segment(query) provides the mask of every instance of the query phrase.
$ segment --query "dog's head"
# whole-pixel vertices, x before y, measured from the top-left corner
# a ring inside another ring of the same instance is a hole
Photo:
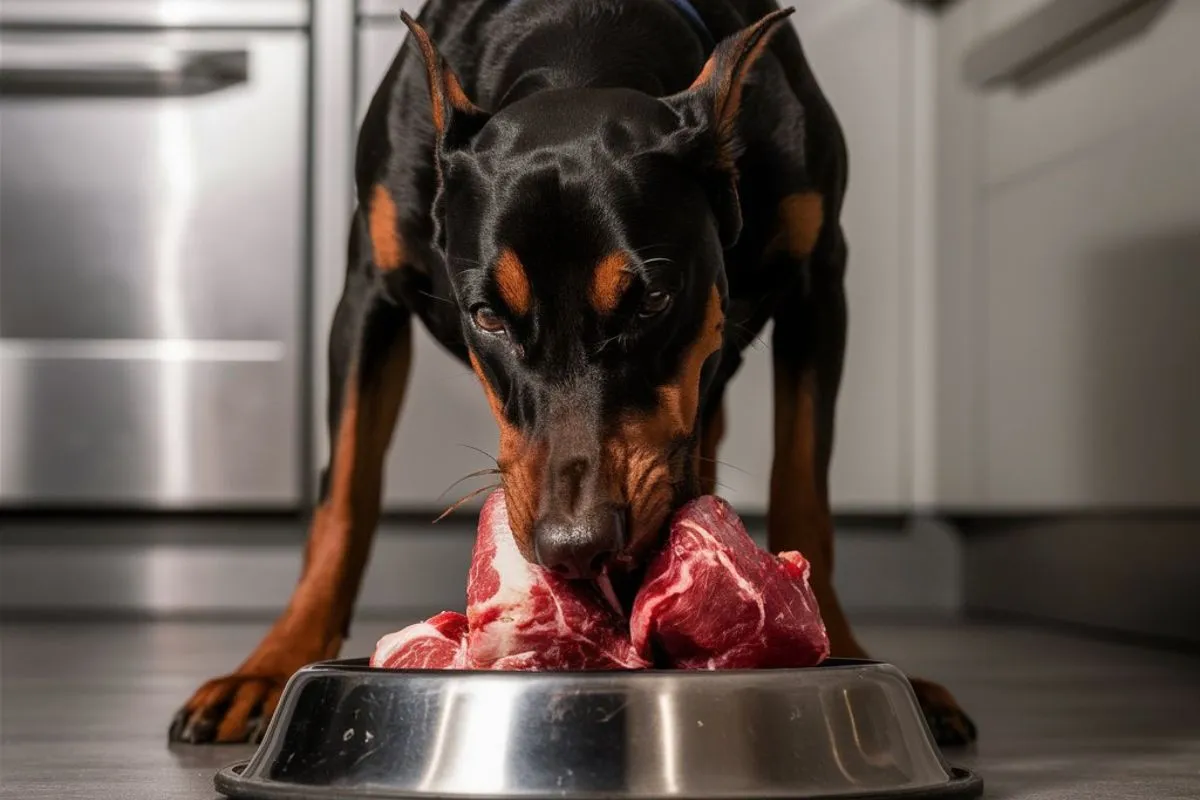
[[[438,191],[434,210],[437,244],[449,269],[471,359],[500,428],[499,464],[514,535],[524,556],[572,577],[593,577],[607,564],[632,565],[653,545],[673,509],[698,493],[696,454],[701,399],[722,349],[726,292],[722,253],[739,236],[741,218],[736,186],[736,124],[744,80],[789,9],[775,13],[720,43],[689,89],[665,99],[626,89],[577,89],[536,92],[492,114],[476,106],[421,27],[405,16],[427,67],[437,148]]]

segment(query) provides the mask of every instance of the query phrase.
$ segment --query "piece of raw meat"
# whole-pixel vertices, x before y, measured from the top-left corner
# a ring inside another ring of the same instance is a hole
[[[399,631],[386,635],[379,640],[370,661],[372,667],[396,669],[462,669],[466,667],[466,640],[468,629],[468,618],[459,612],[445,611],[423,622],[411,625]]]
[[[639,652],[653,655],[660,665],[688,669],[782,668],[815,666],[828,656],[829,644],[815,597],[808,583],[809,564],[798,551],[773,556],[755,545],[728,502],[708,495],[692,501],[675,515],[664,549],[649,563],[646,576],[635,600],[630,619],[632,639]]]
[[[506,670],[606,670],[637,669],[649,666],[630,642],[627,621],[604,598],[595,584],[564,579],[522,557],[513,538],[501,489],[491,495],[481,511],[477,538],[468,580],[467,617],[469,624],[467,659],[471,668]]]
[[[449,611],[381,639],[371,665],[393,668],[539,670],[637,669],[652,666],[694,669],[801,667],[819,664],[828,654],[828,641],[815,598],[808,584],[809,563],[796,551],[772,556],[756,546],[729,505],[715,496],[696,499],[675,515],[662,550],[652,558],[628,621],[616,610],[615,598],[607,603],[595,584],[565,580],[525,560],[516,549],[502,492],[497,491],[483,505],[469,577],[467,616]]]

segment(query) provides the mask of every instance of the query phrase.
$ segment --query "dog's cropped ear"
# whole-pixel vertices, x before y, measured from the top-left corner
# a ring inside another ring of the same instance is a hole
[[[401,13],[401,18],[409,30],[419,49],[427,74],[431,103],[431,120],[436,133],[439,151],[452,149],[465,143],[481,129],[491,116],[474,104],[467,96],[458,77],[435,46],[426,30],[405,11]]]
[[[744,86],[756,62],[765,51],[771,37],[795,9],[788,7],[772,12],[750,26],[720,42],[689,89],[664,100],[675,110],[681,121],[681,128],[676,132],[677,150],[695,160],[704,172],[718,219],[722,241],[727,248],[735,244],[741,229],[741,214],[737,191],[736,162],[739,154],[738,121]]]

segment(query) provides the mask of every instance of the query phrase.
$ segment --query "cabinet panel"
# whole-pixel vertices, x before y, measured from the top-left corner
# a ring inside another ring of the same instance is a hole
[[[1190,109],[1157,125],[1141,127],[1107,145],[1027,181],[990,193],[985,209],[987,282],[985,435],[988,501],[994,505],[1039,506],[1170,506],[1200,502],[1200,376],[1200,222],[1200,109]]]
[[[964,0],[939,22],[938,134],[943,156],[937,164],[939,193],[938,366],[940,504],[976,511],[1195,507],[1200,501],[1200,426],[1189,411],[1200,401],[1200,387],[1191,364],[1200,362],[1200,324],[1194,310],[1200,300],[1200,214],[1194,202],[1200,187],[1200,106],[1183,99],[1200,96],[1200,70],[1193,43],[1200,32],[1200,5],[1153,0],[1103,33],[1062,52],[1030,81],[981,89],[963,82],[963,63],[976,45],[1052,0]]]
[[[963,62],[977,38],[984,6],[976,0],[959,0],[937,18],[937,58],[935,74],[935,155],[933,165],[936,194],[934,221],[936,248],[932,297],[935,333],[932,344],[934,367],[933,390],[930,413],[933,419],[930,469],[933,475],[932,495],[924,499],[934,506],[967,507],[981,501],[981,465],[985,458],[980,443],[979,399],[983,391],[978,352],[982,331],[978,321],[983,300],[978,287],[983,271],[977,248],[981,226],[979,206],[981,194],[978,182],[984,144],[981,99],[963,80]]]
[[[913,90],[910,45],[912,11],[897,4],[840,0],[838,5],[814,3],[796,23],[813,69],[844,127],[850,155],[850,182],[843,215],[850,253],[847,281],[850,321],[845,370],[839,403],[831,482],[831,497],[837,510],[877,510],[905,506],[910,500],[907,472],[901,467],[907,449],[900,422],[907,406],[903,377],[909,355],[902,311],[910,266],[906,193],[912,188],[902,127]],[[722,492],[743,512],[766,510],[773,443],[769,329],[761,346],[750,350],[727,400],[729,427],[719,458],[729,465],[718,469]]]
[[[45,507],[94,507],[187,510],[287,508],[296,504],[298,463],[296,398],[297,369],[281,342],[175,342],[150,340],[143,342],[66,342],[33,350],[0,344],[0,504]]]

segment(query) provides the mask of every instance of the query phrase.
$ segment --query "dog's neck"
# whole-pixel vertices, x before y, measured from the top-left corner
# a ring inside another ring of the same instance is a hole
[[[540,24],[526,27],[516,36],[493,49],[486,70],[496,77],[491,89],[494,110],[542,90],[577,88],[630,88],[661,96],[682,90],[690,84],[714,46],[713,37],[689,0],[512,0],[521,13],[536,18]]]

